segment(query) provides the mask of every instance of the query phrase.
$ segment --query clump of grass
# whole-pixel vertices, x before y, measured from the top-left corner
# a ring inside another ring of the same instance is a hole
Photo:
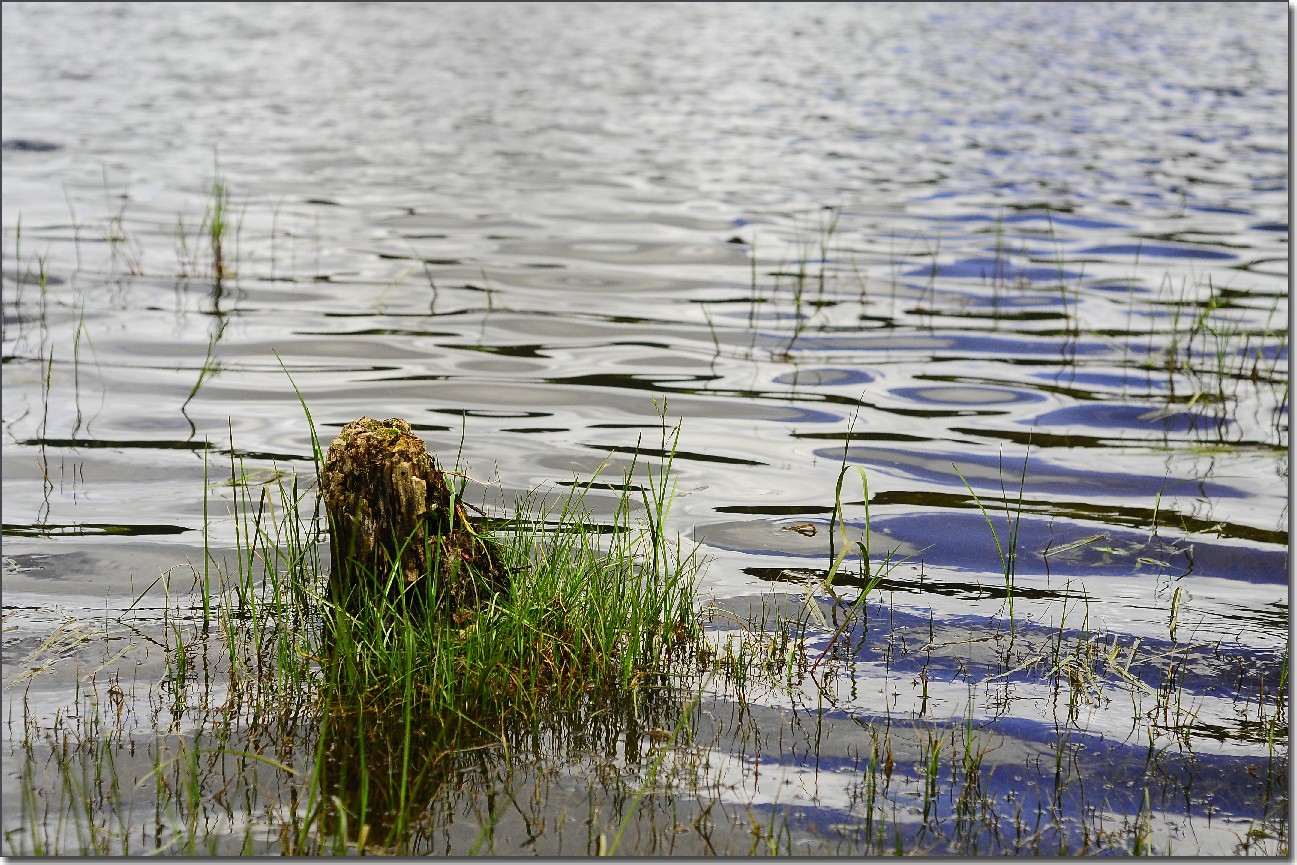
[[[1256,403],[1271,412],[1275,446],[1286,447],[1286,425],[1278,420],[1286,417],[1288,378],[1285,362],[1288,355],[1289,331],[1284,325],[1275,326],[1284,297],[1275,295],[1268,311],[1257,305],[1250,292],[1217,286],[1211,277],[1190,287],[1184,279],[1174,296],[1168,296],[1173,289],[1168,275],[1159,286],[1157,304],[1168,309],[1166,328],[1149,331],[1147,356],[1142,369],[1166,373],[1167,412],[1192,410],[1205,418],[1195,433],[1224,443],[1237,433],[1240,410]]]
[[[226,264],[224,250],[224,241],[227,229],[227,214],[229,194],[227,184],[219,174],[213,182],[212,199],[204,225],[210,243],[213,281],[219,284],[226,277]]]
[[[363,695],[372,706],[419,704],[425,712],[441,713],[483,730],[492,730],[507,715],[529,719],[545,709],[571,707],[593,694],[631,688],[664,674],[663,660],[694,638],[692,576],[697,567],[692,555],[670,551],[657,526],[658,486],[642,492],[651,520],[636,527],[631,502],[637,491],[627,475],[611,526],[597,526],[583,504],[593,478],[555,509],[534,495],[525,498],[496,534],[506,563],[514,576],[510,588],[476,609],[463,611],[447,620],[412,613],[408,594],[392,598],[380,588],[360,603],[354,614],[333,607],[324,611],[330,661],[326,688],[339,695]]]
[[[317,767],[306,792],[306,816],[289,846],[300,853],[318,849],[323,836],[355,835],[351,843],[404,852],[421,813],[474,749],[508,747],[545,719],[629,707],[631,713],[697,671],[694,651],[699,639],[694,590],[700,561],[667,537],[663,529],[673,491],[672,460],[680,430],[663,428],[662,462],[643,487],[631,482],[639,454],[623,479],[611,524],[597,524],[584,501],[599,472],[556,505],[535,491],[519,500],[512,516],[494,521],[495,538],[512,578],[510,587],[482,604],[447,617],[406,594],[386,592],[384,579],[361,581],[362,596],[345,606],[329,603],[309,551],[316,545],[302,534],[285,544],[281,526],[305,523],[297,491],[284,500],[289,511],[276,522],[260,515],[245,521],[244,543],[258,549],[241,557],[240,600],[263,608],[253,619],[263,623],[279,615],[289,627],[257,635],[255,643],[271,645],[274,662],[299,669],[278,693],[293,701],[307,678],[318,682],[312,716],[318,720]],[[267,609],[265,593],[255,593],[249,578],[255,560],[291,566],[296,592],[271,596],[280,609]],[[300,626],[303,607],[318,610],[318,627],[304,640]],[[297,611],[283,608],[282,597],[298,599]],[[308,674],[304,658],[319,666]]]
[[[192,240],[183,216],[178,217],[175,230],[176,254],[181,276],[192,277],[202,275],[212,281],[214,307],[218,312],[222,283],[234,274],[228,254],[228,242],[231,236],[231,193],[228,185],[217,164],[202,219]],[[233,233],[236,243],[241,220],[241,215]]]

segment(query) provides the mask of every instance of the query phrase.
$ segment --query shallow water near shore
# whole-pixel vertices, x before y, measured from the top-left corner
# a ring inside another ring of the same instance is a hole
[[[699,589],[709,642],[729,672],[596,724],[560,717],[517,749],[473,751],[438,775],[411,851],[595,853],[620,838],[619,853],[1286,853],[1288,848],[1289,484],[1288,97],[1285,5],[503,5],[13,5],[3,8],[4,853],[142,851],[197,838],[195,852],[282,852],[294,780],[316,757],[308,718],[274,744],[215,710],[229,701],[220,655],[176,697],[170,635],[204,646],[202,579],[236,569],[236,496],[314,477],[308,406],[323,444],[359,415],[406,418],[435,454],[468,473],[467,500],[497,514],[536,487],[550,495],[657,455],[663,421],[681,424],[669,529],[710,559]],[[94,800],[133,805],[91,832],[59,767],[104,765],[65,743],[93,739],[87,719],[107,712],[99,734],[132,794]],[[198,766],[232,784],[202,832],[154,817],[156,767]],[[219,202],[227,224],[218,257],[207,231]],[[587,504],[607,519],[617,496],[594,489]]]

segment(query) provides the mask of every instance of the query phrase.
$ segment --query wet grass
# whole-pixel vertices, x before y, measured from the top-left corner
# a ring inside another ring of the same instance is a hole
[[[1228,730],[1215,724],[1221,700],[1250,715],[1248,686],[1212,671],[1253,666],[1258,659],[1232,652],[1218,641],[1184,639],[1184,586],[1168,592],[1166,640],[1133,638],[1092,625],[1088,594],[1070,584],[1062,591],[1055,628],[1014,617],[1013,563],[1018,554],[1022,496],[1003,495],[1005,535],[1001,536],[981,499],[969,489],[995,540],[1006,578],[999,625],[961,630],[947,622],[940,635],[929,622],[894,623],[895,607],[876,595],[900,563],[889,554],[870,564],[867,478],[861,473],[866,513],[854,578],[855,597],[825,594],[846,556],[833,557],[827,571],[804,573],[804,595],[763,604],[749,620],[713,607],[711,614],[730,624],[717,658],[739,706],[764,689],[774,689],[815,722],[814,766],[821,767],[824,719],[846,717],[870,736],[867,750],[851,755],[851,770],[862,779],[851,787],[850,822],[835,826],[851,853],[974,855],[1162,855],[1198,850],[1195,841],[1178,840],[1177,802],[1196,785],[1250,798],[1252,817],[1245,832],[1234,831],[1234,852],[1286,856],[1288,841],[1286,749],[1275,750],[1273,736],[1287,736],[1287,656],[1270,659],[1254,706],[1257,720]],[[1210,751],[1210,741],[1264,743],[1265,762],[1245,765],[1254,786],[1230,776],[1245,767],[1240,761],[1221,772],[1198,764],[1195,751]],[[1023,700],[1040,704],[1055,733],[1018,734],[1002,731],[999,718]],[[1118,746],[1089,731],[1098,716],[1126,723]],[[845,468],[840,475],[830,527],[845,524],[841,491]],[[962,701],[949,687],[962,680],[967,694]],[[881,704],[860,696],[865,687],[882,697]],[[1147,742],[1141,766],[1138,742]]]
[[[176,257],[180,278],[200,278],[209,281],[213,290],[214,304],[219,308],[219,299],[225,280],[236,275],[237,254],[233,257],[229,255],[230,242],[237,239],[242,216],[232,224],[234,204],[229,185],[217,162],[201,220],[192,236],[182,216],[177,219],[175,230]]]
[[[855,854],[1028,855],[1161,855],[1196,852],[1198,842],[1181,837],[1189,822],[1181,810],[1192,795],[1211,823],[1210,789],[1234,802],[1242,792],[1255,808],[1243,831],[1234,830],[1234,852],[1285,856],[1288,846],[1286,766],[1246,764],[1250,782],[1232,776],[1243,764],[1221,771],[1194,757],[1205,736],[1239,734],[1205,731],[1197,713],[1211,697],[1186,682],[1186,671],[1209,666],[1222,647],[1151,643],[1091,629],[1083,606],[1080,622],[1061,617],[1056,631],[1020,627],[1017,634],[970,632],[966,637],[907,644],[904,628],[887,627],[888,605],[857,600],[808,614],[806,604],[771,605],[734,635],[723,656],[736,693],[752,695],[766,688],[780,689],[816,728],[808,744],[815,761],[854,775],[845,822],[834,825],[841,851]],[[996,719],[1014,700],[1042,703],[1047,720],[1038,738],[1002,731]],[[953,660],[967,689],[963,704],[951,717],[931,710],[929,685],[950,681]],[[1090,721],[1126,699],[1129,727],[1119,745],[1087,731]],[[862,704],[855,694],[881,673],[886,681],[909,697],[896,711],[883,706]],[[1259,736],[1286,735],[1286,692],[1273,682]],[[861,625],[844,640],[838,628],[822,650],[825,630],[814,619],[850,616],[859,605]],[[817,750],[829,738],[860,742],[828,757]],[[840,720],[830,732],[824,719],[845,717],[856,736],[844,732]],[[1231,698],[1239,708],[1247,698],[1237,685]],[[817,670],[817,658],[827,651],[829,661]]]

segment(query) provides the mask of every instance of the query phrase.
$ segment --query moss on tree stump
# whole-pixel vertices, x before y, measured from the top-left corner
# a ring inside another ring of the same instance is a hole
[[[508,574],[494,540],[474,531],[464,508],[424,444],[406,421],[395,417],[380,421],[364,416],[346,425],[329,446],[320,482],[331,528],[331,562],[330,589],[334,601],[353,611],[370,590],[380,591],[386,585],[392,598],[429,600],[452,617],[508,589]]]

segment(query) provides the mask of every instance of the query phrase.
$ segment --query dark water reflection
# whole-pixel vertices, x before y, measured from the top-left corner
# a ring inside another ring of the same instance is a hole
[[[1004,615],[1004,569],[979,502],[1002,533],[1022,501],[1015,615],[1061,622],[1067,587],[1087,586],[1091,619],[1127,639],[1166,639],[1173,592],[1202,639],[1274,656],[1288,647],[1288,90],[1285,6],[1273,4],[922,5],[710,4],[4,5],[4,553],[18,573],[72,541],[100,544],[104,563],[144,540],[161,550],[201,548],[204,484],[214,497],[210,543],[228,549],[235,534],[219,481],[233,451],[254,471],[310,472],[311,438],[287,370],[327,440],[355,416],[406,417],[439,455],[461,452],[477,495],[495,504],[533,486],[588,478],[613,450],[612,471],[659,442],[657,398],[682,425],[673,527],[714,558],[703,591],[721,601],[763,591],[771,574],[827,571],[829,515],[841,466],[863,468],[869,480],[872,553],[910,556],[885,577],[897,610],[953,627],[975,597],[984,624]],[[157,573],[114,574],[102,590],[44,580],[37,588],[6,572],[6,644],[48,636],[51,620],[23,612],[88,597],[124,610]],[[216,282],[201,226],[217,165],[232,194],[227,276]],[[853,541],[865,530],[862,487],[850,472],[842,493]],[[819,527],[814,539],[784,529],[802,521]],[[1096,534],[1105,540],[1044,554]],[[1206,831],[1204,850],[1230,846]]]

